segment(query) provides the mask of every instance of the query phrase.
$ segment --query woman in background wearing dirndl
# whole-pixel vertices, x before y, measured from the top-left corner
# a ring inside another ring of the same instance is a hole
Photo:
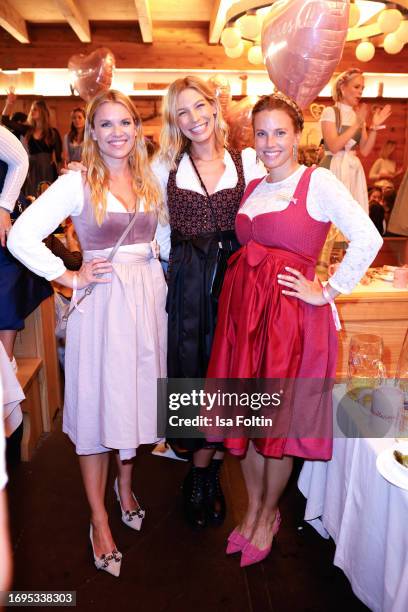
[[[160,179],[167,198],[171,231],[171,249],[168,274],[168,378],[205,378],[216,322],[218,302],[210,291],[220,239],[231,254],[239,247],[234,230],[234,221],[246,184],[254,178],[264,176],[266,170],[256,160],[255,150],[247,148],[240,152],[230,149],[227,144],[227,129],[216,93],[208,83],[195,76],[189,76],[172,82],[163,102],[163,126],[160,142],[160,154],[153,163],[153,170]],[[194,527],[201,528],[209,524],[220,525],[225,519],[225,501],[220,480],[220,472],[224,450],[222,445],[199,439],[179,439],[171,441],[174,448],[192,458],[192,464],[183,486],[185,519]]]
[[[371,118],[370,127],[366,125],[369,110],[367,104],[361,103],[364,87],[364,77],[360,69],[354,68],[342,73],[335,78],[332,87],[332,96],[335,104],[324,109],[320,119],[325,149],[325,156],[319,165],[331,170],[340,181],[344,184],[361,207],[368,215],[368,197],[367,182],[364,170],[357,153],[357,147],[362,157],[367,157],[371,152],[376,142],[378,130],[384,127],[384,123],[391,114],[391,107],[388,103],[382,108],[377,107]],[[327,268],[330,262],[331,251],[335,242],[344,242],[344,238],[335,226],[332,226],[322,253],[319,258],[319,265],[327,274]]]
[[[68,320],[65,369],[65,398],[63,428],[76,447],[91,513],[90,535],[96,567],[119,576],[122,555],[117,550],[110,529],[104,501],[109,461],[109,451],[115,450],[118,473],[114,488],[121,507],[123,523],[134,529],[139,529],[144,515],[131,489],[133,459],[139,445],[157,441],[156,402],[157,379],[166,376],[166,286],[154,239],[158,222],[166,223],[167,216],[160,193],[160,188],[149,166],[140,118],[130,99],[116,90],[99,93],[88,105],[83,156],[88,171],[84,180],[78,171],[62,176],[22,214],[10,233],[9,246],[12,253],[38,274],[73,289],[73,303],[76,307]],[[67,216],[72,217],[83,251],[84,263],[78,273],[67,271],[61,260],[53,255],[41,241]],[[133,217],[135,222],[110,264],[106,259]],[[93,283],[94,291],[78,306],[77,301]]]
[[[5,126],[13,131],[22,141],[29,155],[29,168],[27,177],[22,190],[26,196],[37,196],[39,183],[44,181],[51,183],[57,179],[59,167],[61,162],[62,146],[61,138],[57,129],[51,126],[49,109],[44,99],[33,100],[26,124],[15,121],[10,117],[12,107],[17,97],[11,90],[7,96],[6,104],[3,110],[1,121]]]
[[[332,452],[332,429],[331,386],[336,371],[337,349],[333,299],[341,292],[350,292],[368,267],[382,243],[382,239],[368,217],[343,185],[326,169],[300,166],[297,161],[297,150],[303,126],[303,114],[292,100],[279,93],[259,99],[252,112],[256,153],[269,172],[266,178],[249,183],[236,219],[236,233],[242,247],[230,259],[220,299],[217,324],[207,378],[302,380],[302,384],[292,403],[284,402],[276,418],[280,434],[276,436],[275,429],[261,430],[262,438],[228,437],[223,444],[235,455],[242,458],[242,466],[248,493],[248,508],[242,521],[229,537],[227,553],[242,552],[241,567],[258,562],[266,557],[280,522],[278,503],[291,474],[294,456],[311,459],[329,460]],[[332,220],[351,241],[343,262],[324,289],[315,278],[316,261]],[[328,394],[311,393],[306,399],[302,394],[317,379],[319,389],[329,388]]]

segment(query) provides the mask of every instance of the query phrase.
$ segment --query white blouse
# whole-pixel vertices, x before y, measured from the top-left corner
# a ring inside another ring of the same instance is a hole
[[[176,176],[176,181],[177,187],[194,191],[200,194],[204,195],[204,191],[188,156],[186,152],[181,159]],[[253,179],[265,176],[266,171],[262,163],[257,161],[255,149],[247,148],[241,152],[245,183],[247,184]],[[237,185],[238,179],[237,171],[233,160],[229,152],[225,148],[224,157],[225,170],[216,187],[215,192],[225,189],[233,188]],[[169,176],[169,171],[168,166],[157,157],[152,164],[152,169],[161,184],[164,198],[167,199],[167,184]]]
[[[340,111],[341,123],[340,121],[341,126],[348,127],[354,124],[356,120],[356,116],[355,112],[352,107],[346,104],[340,102],[336,104]],[[326,107],[323,111],[320,118],[320,122],[330,122],[335,124],[336,122],[335,112],[333,107]],[[349,151],[358,143],[352,138],[344,145],[344,150]]]
[[[70,216],[78,216],[82,211],[84,204],[84,193],[81,172],[71,172],[61,176],[37,199],[27,208],[14,224],[8,238],[7,245],[11,253],[33,272],[51,281],[62,275],[67,270],[61,259],[53,254],[45,245],[42,240],[54,231],[63,220]],[[168,225],[162,226],[158,224],[155,236],[160,246],[160,258],[167,260],[170,248],[170,233]],[[112,193],[108,192],[107,201],[107,212],[114,212],[127,213],[126,209]],[[139,245],[124,245],[118,250],[131,252],[137,249]],[[143,212],[143,203],[141,203],[138,211]],[[106,250],[106,255],[110,253],[111,247]]]
[[[350,242],[345,256],[337,271],[330,279],[330,284],[338,291],[342,293],[350,293],[370,265],[383,242],[382,238],[369,218],[360,206],[353,198],[347,188],[336,178],[332,172],[324,168],[317,168],[311,175],[306,207],[310,216],[317,221],[327,222],[331,221],[337,226]],[[300,166],[294,173],[287,178],[279,182],[269,183],[264,180],[259,184],[240,210],[251,218],[266,212],[278,212],[287,208],[302,174],[305,170],[305,166]]]
[[[12,212],[16,201],[18,197],[28,171],[28,156],[21,142],[6,128],[0,125],[0,159],[9,165],[3,188],[0,195],[0,207]]]

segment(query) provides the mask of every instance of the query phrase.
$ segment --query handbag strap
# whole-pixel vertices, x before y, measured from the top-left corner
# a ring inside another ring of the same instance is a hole
[[[135,212],[131,220],[115,244],[107,258],[108,263],[112,261],[116,253],[129,233],[135,223],[137,215],[137,212]],[[97,283],[94,282],[86,287],[84,295],[77,301],[75,305],[71,307],[67,313],[62,319],[67,320],[72,313],[85,298],[92,293],[93,290]]]
[[[222,235],[221,230],[217,222],[217,219],[212,204],[210,195],[194,162],[193,158],[189,154],[189,158],[199,181],[206,195],[207,199],[208,206],[211,212],[212,217],[218,234],[219,244],[220,248],[222,248]]]

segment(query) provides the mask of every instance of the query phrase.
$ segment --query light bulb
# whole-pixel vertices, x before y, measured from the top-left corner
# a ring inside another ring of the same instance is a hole
[[[406,20],[401,22],[398,28],[394,33],[396,37],[399,40],[404,43],[404,44],[408,42],[408,20]]]
[[[396,9],[384,9],[380,14],[377,21],[378,24],[384,34],[395,32],[398,28],[402,20],[402,15],[400,11]]]
[[[234,47],[225,47],[224,50],[226,55],[231,58],[237,58],[241,56],[243,52],[244,48],[244,44],[241,39],[241,41]]]
[[[224,29],[221,35],[221,41],[222,45],[226,48],[233,48],[237,46],[241,41],[241,31],[235,26],[231,26],[233,27],[228,27]]]
[[[252,40],[256,38],[260,33],[262,25],[262,18],[256,14],[248,14],[243,16],[239,21],[239,27],[241,31],[243,37]]]
[[[263,59],[262,48],[258,45],[253,45],[248,51],[248,60],[251,64],[258,65],[263,63]]]
[[[395,33],[390,33],[385,36],[384,41],[384,49],[387,53],[391,54],[395,54],[399,53],[402,49],[404,45],[404,43],[399,40],[396,36]]]
[[[374,57],[375,53],[375,48],[374,44],[368,41],[363,41],[358,44],[355,52],[357,59],[362,62],[368,62]]]

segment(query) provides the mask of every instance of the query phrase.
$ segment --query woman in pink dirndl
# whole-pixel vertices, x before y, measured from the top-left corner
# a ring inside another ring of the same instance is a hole
[[[264,438],[226,437],[224,444],[233,454],[241,458],[249,501],[245,516],[229,537],[227,553],[241,552],[241,567],[263,560],[269,552],[280,522],[278,504],[292,471],[293,457],[324,460],[331,459],[332,438],[331,388],[336,369],[338,315],[332,300],[341,292],[349,292],[362,276],[382,244],[381,236],[345,187],[326,169],[300,166],[297,161],[297,150],[303,126],[303,114],[294,102],[281,93],[262,97],[254,107],[252,116],[257,154],[268,170],[267,178],[254,180],[248,185],[236,219],[236,233],[242,248],[230,258],[220,300],[217,326],[207,378],[278,379],[296,381],[290,401],[283,402],[280,410],[275,412],[276,426],[265,430]],[[332,221],[351,240],[347,253],[341,265],[324,288],[315,278],[316,261]]]

